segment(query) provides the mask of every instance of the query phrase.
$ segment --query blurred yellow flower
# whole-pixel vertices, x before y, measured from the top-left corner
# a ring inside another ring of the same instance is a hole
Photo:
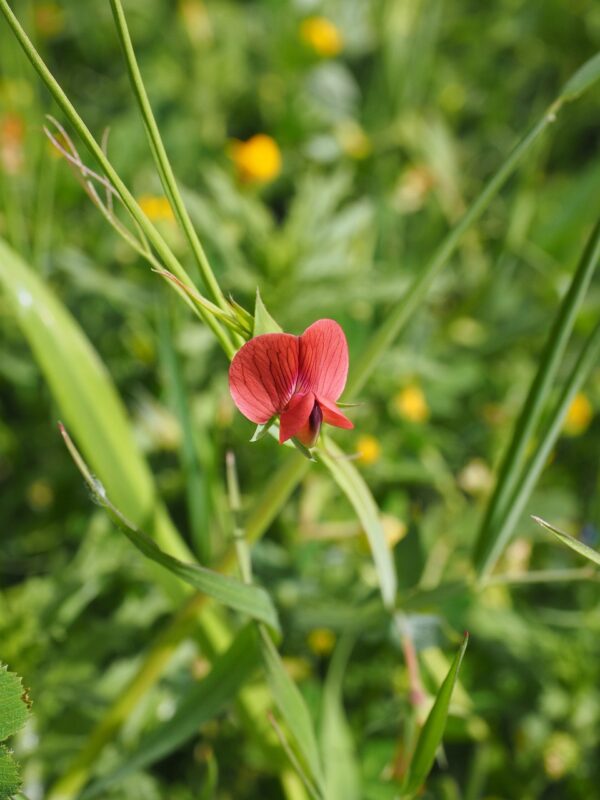
[[[394,516],[387,514],[381,514],[381,520],[387,545],[390,549],[394,548],[396,544],[404,538],[408,529],[406,523]]]
[[[310,650],[317,655],[328,655],[333,649],[335,642],[335,635],[330,629],[324,628],[313,629],[308,635],[307,642]]]
[[[140,207],[146,216],[152,221],[157,221],[174,220],[174,214],[171,206],[167,198],[163,196],[143,195],[137,199]]]
[[[366,434],[359,437],[357,444],[358,457],[357,462],[367,465],[375,463],[379,460],[381,453],[381,446],[379,441],[376,437]]]
[[[301,24],[300,29],[300,37],[305,44],[312,48],[315,52],[324,57],[332,57],[338,54],[343,48],[343,40],[339,29],[329,20],[323,17],[318,16],[314,16],[305,19]]]
[[[475,496],[486,493],[491,489],[493,482],[493,476],[489,467],[486,462],[479,458],[474,458],[468,462],[458,474],[457,479],[459,486],[466,492]]]
[[[19,173],[23,167],[24,163],[24,151],[25,125],[23,117],[16,113],[8,113],[0,117],[0,166],[7,174],[14,175]]]
[[[345,120],[335,129],[336,137],[344,153],[353,158],[359,160],[366,158],[372,153],[372,145],[370,139],[360,125],[353,120]]]
[[[435,177],[426,165],[415,165],[406,169],[399,178],[392,196],[392,202],[395,209],[401,213],[414,213],[423,207],[429,193],[435,184]]]
[[[551,734],[545,745],[543,753],[544,769],[549,778],[557,781],[561,779],[568,773],[573,771],[576,767],[580,759],[580,749],[576,739],[568,733],[558,731]]]
[[[183,23],[191,41],[197,45],[206,43],[211,41],[213,37],[213,32],[211,22],[205,4],[200,0],[180,0],[179,5],[179,13]]]
[[[34,511],[39,512],[43,511],[50,507],[54,501],[54,492],[50,484],[44,480],[36,480],[29,485],[26,495],[29,505]]]
[[[593,410],[590,402],[586,395],[582,393],[578,393],[574,398],[567,413],[563,427],[563,432],[570,436],[578,436],[586,431],[593,417]]]
[[[43,2],[37,4],[34,8],[34,20],[35,26],[39,35],[44,38],[52,38],[61,32],[64,27],[64,14],[63,10],[57,3],[51,2]]]
[[[414,384],[409,384],[400,391],[394,398],[394,406],[401,417],[412,422],[425,422],[429,417],[429,408],[424,393],[418,385]]]
[[[236,166],[240,179],[249,182],[263,183],[271,181],[281,173],[281,152],[275,140],[266,134],[256,134],[246,141],[234,140],[231,145],[231,156]]]

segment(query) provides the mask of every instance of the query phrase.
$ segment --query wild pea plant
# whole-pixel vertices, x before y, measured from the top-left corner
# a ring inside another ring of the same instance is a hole
[[[432,256],[361,353],[349,355],[343,330],[333,319],[316,320],[300,337],[282,331],[257,294],[253,310],[226,296],[215,276],[180,191],[150,105],[120,0],[110,2],[132,88],[147,134],[155,167],[201,280],[198,286],[112,165],[105,144],[93,136],[27,36],[6,0],[0,0],[2,15],[64,116],[63,122],[50,117],[46,132],[107,222],[177,294],[218,341],[229,368],[231,396],[242,414],[258,425],[253,441],[271,433],[283,444],[280,467],[248,510],[243,509],[235,458],[230,452],[225,471],[231,518],[231,542],[218,562],[198,563],[173,524],[134,441],[122,403],[85,335],[38,277],[12,249],[0,242],[0,280],[62,412],[62,436],[94,499],[153,566],[155,577],[174,604],[172,619],[145,652],[127,686],[106,711],[69,768],[46,795],[51,800],[99,796],[130,774],[171,753],[235,701],[247,736],[266,754],[274,753],[275,770],[286,798],[361,798],[356,757],[362,742],[352,740],[341,699],[344,674],[355,640],[367,631],[371,620],[399,643],[407,665],[411,714],[403,737],[404,755],[394,779],[394,797],[414,797],[421,793],[440,747],[467,640],[454,633],[455,654],[429,702],[425,696],[409,613],[411,599],[399,593],[395,561],[372,493],[344,445],[343,433],[334,438],[323,424],[350,430],[353,402],[421,304],[467,232],[564,107],[593,85],[600,75],[600,55],[585,64],[520,141]],[[270,591],[253,581],[251,547],[285,508],[296,486],[316,467],[318,462],[346,496],[368,538],[377,579],[378,597],[365,587],[363,606],[352,610],[357,619],[337,646],[324,686],[320,737],[306,702],[283,663],[277,647],[284,632]],[[556,440],[571,401],[600,355],[600,325],[593,328],[556,396],[558,371],[600,254],[600,224],[593,231],[569,286],[561,301],[481,523],[471,562],[461,580],[460,591],[476,598],[502,554]],[[194,625],[202,631],[211,663],[210,672],[179,697],[175,713],[129,749],[108,770],[97,772],[98,759],[167,668],[176,645],[185,639]],[[437,592],[442,599],[448,587],[441,583],[429,589],[428,603]],[[71,131],[94,160],[91,166],[82,157]],[[256,678],[270,689],[267,699],[256,688]]]

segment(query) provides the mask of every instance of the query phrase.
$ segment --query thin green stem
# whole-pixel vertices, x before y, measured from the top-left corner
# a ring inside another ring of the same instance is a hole
[[[116,26],[126,61],[132,87],[140,109],[156,165],[165,191],[190,246],[204,281],[214,300],[224,310],[229,310],[226,300],[212,270],[184,203],[153,113],[137,61],[123,8],[120,0],[110,0]]]
[[[249,549],[245,537],[245,533],[241,515],[242,511],[239,485],[234,452],[228,451],[226,455],[226,475],[229,506],[233,519],[233,537],[242,578],[245,583],[252,584],[252,567]]]
[[[6,19],[23,50],[56,101],[67,117],[90,152],[99,164],[121,198],[125,207],[154,248],[164,265],[185,283],[193,287],[193,282],[158,231],[145,214],[108,159],[100,146],[46,65],[9,6],[7,0],[0,0],[0,10]],[[200,311],[204,321],[211,329],[228,356],[235,350],[227,334],[216,319],[204,311]]]

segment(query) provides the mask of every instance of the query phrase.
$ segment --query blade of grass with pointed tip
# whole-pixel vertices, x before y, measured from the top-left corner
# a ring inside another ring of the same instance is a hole
[[[593,230],[568,290],[557,312],[542,355],[539,366],[516,424],[512,438],[501,465],[495,490],[488,504],[476,543],[474,561],[478,575],[487,574],[506,540],[506,533],[500,538],[501,520],[506,516],[512,496],[522,477],[522,469],[527,447],[539,421],[574,325],[576,317],[600,257],[600,221]]]
[[[240,690],[252,677],[259,665],[260,658],[254,626],[248,624],[237,635],[226,651],[216,659],[208,675],[178,697],[177,709],[171,718],[143,737],[134,750],[123,755],[121,766],[91,785],[81,795],[82,800],[98,796],[133,772],[146,768],[174,751],[198,733],[203,725],[220,713],[224,706],[235,700]]]
[[[161,505],[157,502],[151,474],[137,447],[125,410],[103,363],[76,321],[39,277],[0,239],[0,283],[17,323],[28,342],[63,417],[80,442],[87,459],[123,512],[137,524],[143,524],[161,545],[178,557],[191,558],[190,552],[172,525]]]
[[[354,637],[348,636],[341,639],[334,652],[324,686],[322,706],[321,739],[321,750],[325,773],[326,800],[360,800],[361,795],[360,780],[360,773],[356,759],[355,749],[351,731],[346,718],[342,702],[342,683],[347,664],[354,642]]]
[[[442,740],[447,720],[451,698],[465,651],[468,643],[468,634],[466,634],[462,644],[437,695],[433,706],[420,733],[414,753],[409,766],[403,789],[403,796],[408,797],[415,795],[423,784],[433,765],[438,748]]]
[[[556,119],[558,113],[564,104],[573,101],[600,79],[599,53],[582,65],[564,86],[560,93],[543,115],[517,144],[471,205],[458,223],[449,233],[423,268],[402,301],[389,315],[370,341],[350,375],[346,391],[348,396],[355,396],[361,389],[384,354],[421,304],[438,274],[455,252],[465,232],[478,220],[526,154],[530,151],[541,135]]]
[[[600,79],[600,51],[583,64],[581,68],[577,70],[564,86],[559,99],[564,100],[571,101],[577,98],[591,87],[594,83]]]
[[[394,607],[397,585],[397,577],[392,554],[388,546],[377,506],[366,483],[353,462],[349,460],[336,444],[329,439],[325,448],[318,451],[318,458],[326,467],[355,510],[363,526],[370,546],[378,577],[384,605],[389,609]]]
[[[565,532],[555,527],[538,516],[532,515],[532,518],[536,523],[550,532],[563,544],[593,563],[600,566],[600,552],[594,550],[582,542],[576,539]]]
[[[497,539],[497,547],[495,552],[500,553],[503,547],[509,539],[540,476],[548,460],[550,453],[558,438],[573,398],[600,358],[600,322],[589,337],[578,358],[546,423],[546,427],[532,456],[524,468],[510,501],[506,506],[506,512],[499,525]]]
[[[307,770],[311,778],[322,794],[323,776],[315,733],[311,718],[301,693],[286,671],[279,654],[266,630],[260,626],[259,630],[262,656],[269,687],[278,708],[290,731]]]
[[[63,426],[61,432],[71,455],[98,504],[105,508],[112,520],[143,555],[166,569],[199,591],[228,607],[243,613],[266,624],[275,630],[279,630],[277,615],[269,595],[262,588],[242,582],[192,563],[185,563],[162,551],[152,539],[127,519],[121,513],[110,501],[103,486],[93,476]]]

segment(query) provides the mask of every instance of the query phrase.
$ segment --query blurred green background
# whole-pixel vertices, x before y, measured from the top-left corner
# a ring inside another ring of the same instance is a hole
[[[218,2],[127,0],[126,9],[141,68],[163,136],[201,239],[225,292],[251,309],[256,287],[283,328],[297,334],[318,317],[333,316],[346,330],[353,359],[526,128],[539,117],[568,77],[600,48],[600,5],[592,0],[494,0],[379,0]],[[569,412],[564,432],[495,575],[481,592],[459,589],[427,598],[427,590],[459,581],[468,573],[477,522],[550,325],[591,225],[600,214],[599,89],[568,107],[461,246],[400,340],[387,353],[352,412],[356,430],[336,437],[357,459],[384,515],[426,687],[434,692],[463,629],[472,636],[447,734],[444,764],[435,768],[425,798],[594,798],[600,784],[600,609],[597,575],[535,527],[526,514],[537,513],[599,547],[600,372],[597,368]],[[227,364],[210,335],[105,222],[41,132],[46,113],[58,114],[2,20],[0,24],[0,233],[52,287],[98,350],[129,409],[137,438],[181,533],[202,561],[214,562],[231,539],[223,473],[225,450],[235,449],[245,502],[258,495],[283,455],[270,439],[249,446],[250,424],[234,410],[227,387]],[[59,412],[4,297],[0,294],[0,658],[23,676],[34,700],[34,716],[15,747],[23,765],[28,799],[44,798],[47,786],[63,774],[110,700],[118,695],[172,608],[140,557],[91,503],[56,431]],[[364,799],[395,798],[410,710],[407,674],[398,640],[385,624],[358,621],[347,611],[371,599],[376,582],[366,544],[349,506],[322,470],[314,468],[254,551],[255,570],[279,605],[285,633],[283,652],[315,715],[335,638],[353,624],[359,634],[344,681],[344,704],[357,747]],[[15,11],[96,136],[109,127],[108,154],[146,212],[188,267],[186,247],[160,189],[128,82],[107,1],[14,1]],[[185,747],[105,793],[107,798],[280,798],[282,789],[232,709],[209,724]],[[179,647],[166,675],[100,757],[100,773],[157,720],[168,718],[178,691],[204,669],[201,643],[192,636]],[[596,280],[575,331],[581,341],[599,315],[600,294]],[[568,578],[528,582],[529,572],[568,570]],[[193,453],[181,416],[191,419]]]

